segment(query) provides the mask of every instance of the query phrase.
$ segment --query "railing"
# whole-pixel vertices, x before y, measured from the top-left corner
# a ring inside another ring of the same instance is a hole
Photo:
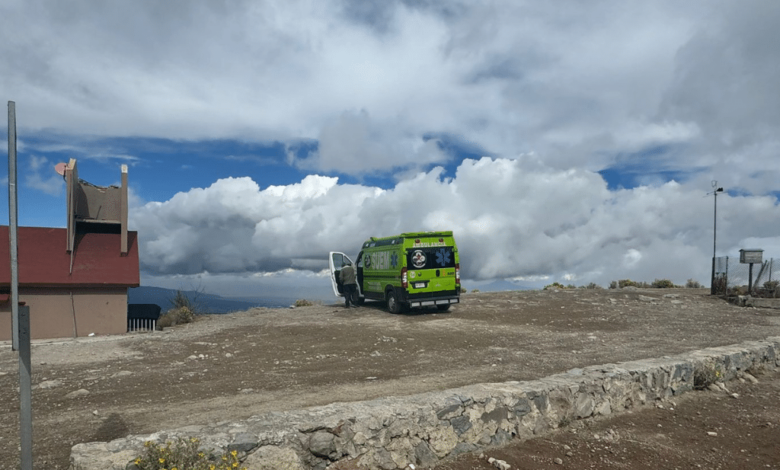
[[[155,331],[156,327],[156,320],[148,319],[128,319],[128,332],[141,331]]]

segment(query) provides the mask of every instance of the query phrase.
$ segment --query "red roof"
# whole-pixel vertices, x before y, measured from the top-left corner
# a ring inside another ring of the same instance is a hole
[[[137,232],[128,232],[128,253],[122,257],[120,253],[120,235],[107,233],[78,233],[76,237],[71,269],[71,254],[66,251],[67,230],[63,228],[18,227],[18,248],[19,284],[26,286],[120,286],[135,287],[140,285],[139,262],[137,239]],[[10,286],[9,226],[0,226],[0,286]]]

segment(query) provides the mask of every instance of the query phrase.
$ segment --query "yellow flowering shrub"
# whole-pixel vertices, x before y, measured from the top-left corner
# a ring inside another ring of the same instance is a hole
[[[231,451],[215,458],[211,456],[209,452],[205,452],[200,449],[200,441],[196,438],[185,439],[181,438],[174,442],[169,441],[164,444],[158,444],[148,441],[144,444],[144,453],[132,461],[132,465],[127,467],[136,470],[249,470],[245,467],[240,467],[237,450]]]

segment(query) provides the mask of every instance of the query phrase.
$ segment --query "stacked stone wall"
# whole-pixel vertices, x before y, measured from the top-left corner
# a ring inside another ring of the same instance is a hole
[[[129,462],[141,454],[145,441],[163,442],[183,438],[198,437],[204,447],[220,453],[236,450],[243,464],[251,470],[278,469],[301,470],[315,469],[324,470],[330,464],[345,459],[355,460],[359,465],[374,469],[397,469],[429,467],[460,454],[544,434],[574,421],[618,413],[693,390],[697,380],[703,380],[714,370],[722,381],[730,380],[749,370],[777,367],[780,336],[765,340],[702,350],[670,357],[586,367],[532,381],[473,385],[444,391],[350,403],[340,403],[294,411],[265,413],[240,422],[221,423],[205,426],[193,426],[147,435],[137,435],[105,443],[87,443],[74,446],[71,453],[71,470],[124,470],[133,468]]]

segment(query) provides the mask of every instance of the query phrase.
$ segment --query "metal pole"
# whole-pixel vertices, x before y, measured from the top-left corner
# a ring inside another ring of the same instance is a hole
[[[714,215],[713,238],[713,251],[712,262],[711,285],[711,295],[716,295],[715,276],[716,252],[716,234],[717,212],[717,189],[714,193]]]
[[[30,310],[29,306],[22,306],[18,308],[19,312],[19,372],[20,394],[20,435],[21,457],[21,470],[32,470],[32,416],[31,393],[31,344],[30,321]]]
[[[19,346],[18,329],[19,329],[18,296],[18,267],[17,244],[17,214],[18,206],[17,202],[16,131],[15,102],[9,100],[8,105],[8,147],[9,169],[8,177],[9,193],[9,228],[11,283],[12,334],[12,350],[17,351]]]

